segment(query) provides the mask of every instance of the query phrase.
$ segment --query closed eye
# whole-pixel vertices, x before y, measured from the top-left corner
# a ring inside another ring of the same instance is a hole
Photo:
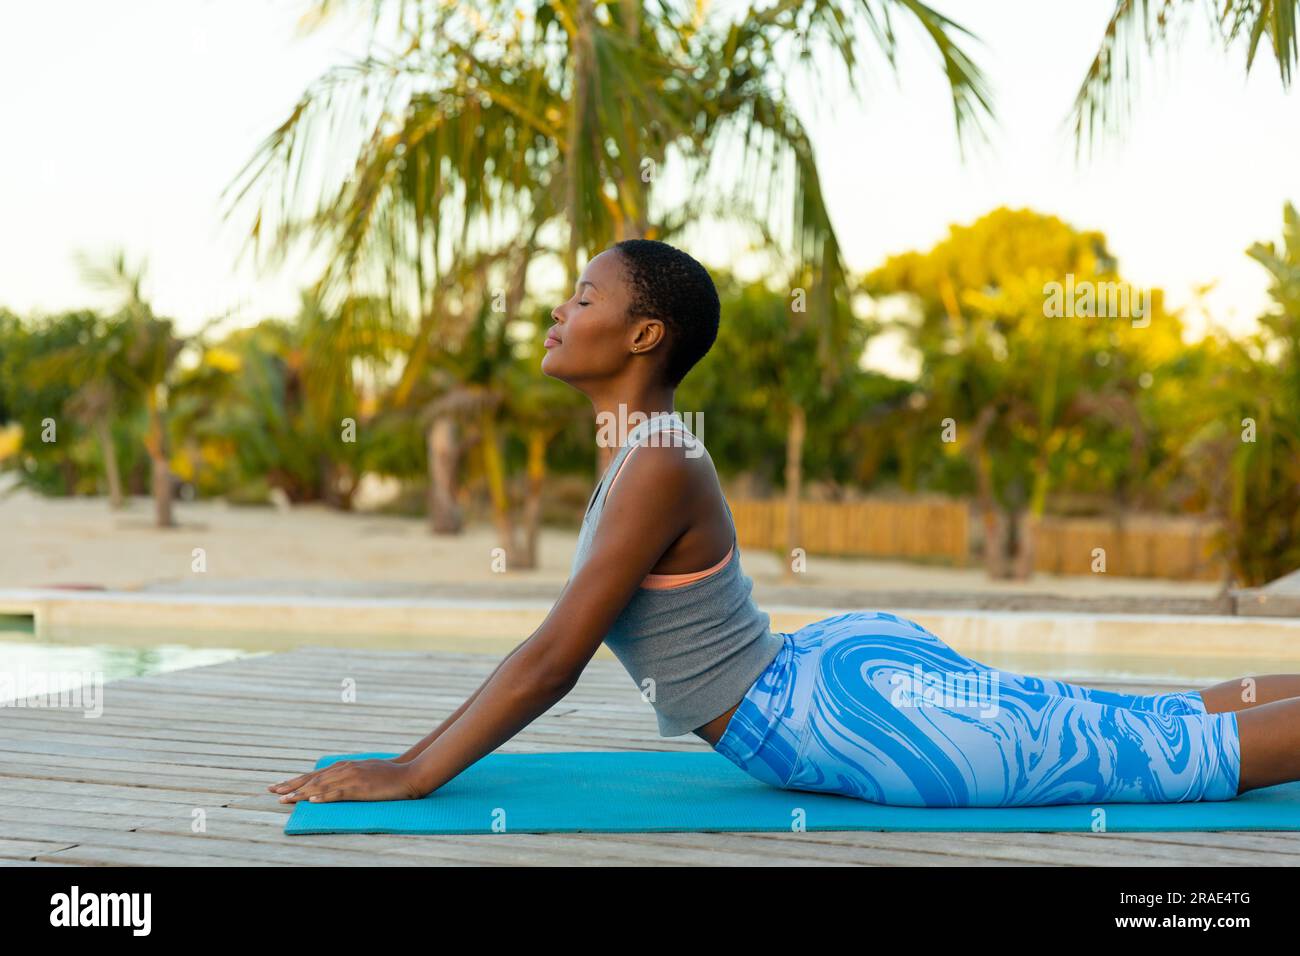
[[[583,301],[579,301],[578,305],[585,306],[590,305],[590,303],[588,302]]]

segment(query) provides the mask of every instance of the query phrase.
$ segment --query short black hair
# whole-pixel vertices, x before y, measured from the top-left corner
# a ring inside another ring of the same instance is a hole
[[[720,301],[714,282],[705,267],[688,254],[666,243],[656,240],[630,239],[615,243],[625,264],[631,296],[627,311],[628,319],[640,316],[662,320],[668,331],[668,356],[664,374],[669,385],[676,386],[712,346],[717,337],[720,318]]]

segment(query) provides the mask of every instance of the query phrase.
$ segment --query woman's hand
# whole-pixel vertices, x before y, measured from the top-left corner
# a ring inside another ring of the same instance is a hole
[[[357,761],[342,760],[328,766],[268,787],[271,792],[280,794],[280,802],[295,803],[301,800],[312,802],[357,801],[377,801],[421,798],[427,794],[417,778],[414,768],[410,763],[398,763],[388,759],[368,759]]]

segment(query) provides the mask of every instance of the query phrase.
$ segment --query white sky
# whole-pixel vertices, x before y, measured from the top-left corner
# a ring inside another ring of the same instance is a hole
[[[1188,37],[1171,63],[1147,70],[1128,133],[1099,158],[1076,165],[1064,119],[1114,3],[1109,0],[953,0],[936,5],[982,39],[969,47],[989,75],[998,112],[991,145],[962,161],[956,147],[945,89],[932,52],[910,31],[898,82],[877,65],[864,108],[850,102],[841,87],[812,96],[806,82],[791,85],[819,152],[823,182],[850,267],[868,270],[889,253],[931,246],[953,222],[968,222],[998,205],[1027,206],[1106,233],[1127,279],[1165,288],[1174,307],[1188,303],[1196,285],[1217,283],[1208,301],[1214,321],[1245,330],[1267,302],[1265,272],[1243,253],[1249,243],[1279,235],[1283,201],[1300,202],[1300,92],[1283,93],[1272,61],[1262,57],[1246,81],[1242,51],[1224,55],[1202,29]],[[203,317],[238,306],[248,320],[295,311],[298,289],[317,274],[302,263],[284,274],[259,278],[234,263],[241,236],[220,221],[218,197],[313,78],[366,48],[365,21],[337,20],[325,31],[301,39],[294,31],[302,0],[51,0],[34,4],[5,3],[0,20],[0,304],[22,312],[101,304],[100,295],[82,284],[72,253],[124,245],[132,259],[148,258],[150,294],[157,309],[192,329]]]

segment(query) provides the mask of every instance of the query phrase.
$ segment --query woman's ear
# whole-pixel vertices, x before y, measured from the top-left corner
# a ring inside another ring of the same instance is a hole
[[[664,338],[666,331],[662,321],[656,320],[646,320],[644,325],[638,328],[634,336],[632,345],[633,351],[644,352],[658,345]]]

